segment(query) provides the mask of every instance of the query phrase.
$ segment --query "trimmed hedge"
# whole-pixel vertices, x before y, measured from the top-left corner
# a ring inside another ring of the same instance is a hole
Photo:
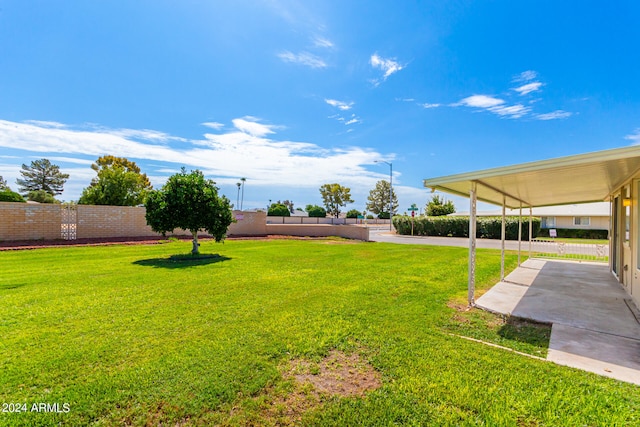
[[[557,237],[562,238],[569,238],[592,239],[608,239],[609,230],[589,229],[567,229],[557,228]],[[549,229],[541,229],[538,235],[540,237],[549,237]]]
[[[468,237],[469,225],[469,217],[461,216],[446,216],[430,217],[422,216],[413,219],[413,229],[414,235],[423,236]],[[497,239],[501,239],[501,217],[477,217],[477,228],[476,237],[480,238]],[[408,216],[397,216],[393,218],[393,223],[398,234],[411,235],[411,224],[412,218]],[[505,219],[506,240],[517,240],[518,228],[518,217],[510,216]],[[537,237],[540,231],[540,218],[533,218],[532,222],[533,238]],[[523,218],[522,223],[522,233],[521,238],[526,241],[529,237],[528,225],[528,219]]]

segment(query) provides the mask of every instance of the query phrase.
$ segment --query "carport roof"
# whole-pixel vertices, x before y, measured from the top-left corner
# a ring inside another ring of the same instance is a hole
[[[547,160],[434,178],[424,180],[424,186],[432,189],[462,196],[469,197],[472,183],[477,183],[477,199],[486,202],[502,206],[503,194],[506,198],[506,207],[515,208],[521,206],[547,206],[576,203],[603,201],[635,173],[640,170],[640,146],[627,147]]]

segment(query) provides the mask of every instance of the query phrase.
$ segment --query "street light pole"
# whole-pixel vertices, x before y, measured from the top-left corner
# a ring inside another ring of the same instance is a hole
[[[244,185],[246,180],[247,179],[243,177],[239,179],[242,183],[242,196],[241,200],[240,209],[242,212],[243,208],[244,190]]]
[[[235,185],[237,185],[237,198],[236,209],[237,211],[240,207],[240,193],[241,183],[239,182]]]
[[[392,225],[392,209],[393,211],[392,204],[392,163],[390,162],[385,161],[381,160],[376,160],[375,163],[384,163],[390,166],[390,180],[389,201],[389,211],[390,231],[392,231],[393,230]]]

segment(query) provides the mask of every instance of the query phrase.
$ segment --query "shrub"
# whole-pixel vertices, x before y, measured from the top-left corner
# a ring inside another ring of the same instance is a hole
[[[55,199],[53,195],[43,190],[36,190],[34,191],[29,191],[28,196],[27,195],[28,200],[33,201],[40,203],[48,203],[52,204],[55,203],[59,203],[59,201]]]
[[[325,209],[323,207],[316,205],[307,205],[306,208],[307,214],[308,212],[309,217],[317,217],[322,218],[326,217],[327,213]]]
[[[590,229],[565,229],[557,228],[557,237],[562,238],[570,238],[593,239],[608,239],[608,230]],[[540,237],[549,237],[549,229],[541,229],[538,235]]]
[[[350,209],[346,214],[346,218],[358,218],[359,215],[361,215],[361,212],[356,209]]]
[[[0,202],[26,202],[25,199],[19,194],[8,189],[6,190],[0,191]]]
[[[287,205],[274,203],[269,208],[267,214],[267,216],[284,216],[289,217],[290,215],[290,211],[288,207],[286,206]]]
[[[381,212],[377,215],[378,219],[389,219],[389,212]]]
[[[366,219],[374,219],[374,216],[371,214],[367,214],[366,217]]]
[[[426,217],[418,217],[413,219],[413,225],[414,235],[427,236],[468,237],[469,221],[469,217],[459,216],[454,216]],[[497,239],[501,239],[501,217],[478,217],[476,224],[476,237],[480,238]],[[393,222],[398,234],[406,235],[411,234],[411,226],[412,218],[407,216],[395,216]],[[506,240],[518,240],[518,217],[506,217],[505,222]],[[540,230],[540,218],[533,218],[532,225],[533,237],[537,237]],[[523,218],[522,225],[522,239],[527,240],[529,235],[528,228],[528,219]]]

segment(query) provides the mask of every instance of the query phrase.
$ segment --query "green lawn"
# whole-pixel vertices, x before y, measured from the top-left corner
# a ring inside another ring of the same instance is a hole
[[[302,425],[503,425],[507,426],[640,425],[640,393],[635,386],[516,354],[458,337],[463,334],[535,354],[544,353],[545,341],[484,313],[456,311],[466,294],[467,250],[459,248],[345,242],[341,240],[313,241],[228,241],[223,245],[204,240],[201,252],[220,255],[196,261],[169,258],[190,251],[190,241],[146,246],[79,247],[0,252],[0,402],[26,404],[26,413],[0,413],[0,425],[281,425],[297,420]],[[334,350],[358,355],[378,372],[382,386],[363,397],[316,396],[308,386],[300,387],[287,372],[290,361],[307,360],[317,365]],[[498,279],[500,260],[498,251],[478,250],[477,288],[487,288]],[[68,404],[68,413],[31,413],[33,403]],[[285,407],[301,401],[293,416]],[[512,269],[516,258],[510,254],[506,263]]]

